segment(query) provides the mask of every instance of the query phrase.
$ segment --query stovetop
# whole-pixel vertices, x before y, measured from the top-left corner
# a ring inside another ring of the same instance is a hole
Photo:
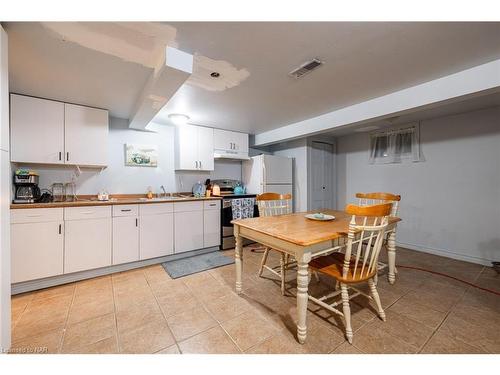
[[[256,194],[243,194],[225,193],[221,193],[221,197],[224,199],[228,199],[245,198],[253,198],[257,196]]]

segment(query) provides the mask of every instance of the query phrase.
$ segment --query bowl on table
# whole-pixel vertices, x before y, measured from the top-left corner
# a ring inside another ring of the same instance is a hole
[[[307,218],[307,219],[321,221],[327,221],[334,220],[335,218],[335,216],[330,215],[319,212],[319,213],[308,214],[304,216]]]

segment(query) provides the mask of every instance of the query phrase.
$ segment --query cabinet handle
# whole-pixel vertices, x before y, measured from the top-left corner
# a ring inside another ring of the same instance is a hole
[[[27,217],[33,217],[31,218],[40,217],[43,215],[39,214],[29,214],[31,215],[27,215]]]
[[[62,159],[62,152],[59,152],[59,161],[63,160]]]
[[[69,161],[69,152],[65,153],[67,154],[66,157],[67,161]]]
[[[195,168],[198,169],[198,161],[195,161]]]
[[[202,164],[200,160],[199,163],[199,168],[202,169]]]
[[[61,234],[62,232],[62,224],[59,224],[58,230],[58,234]]]
[[[122,212],[129,212],[132,210],[130,209],[121,209]]]
[[[135,220],[136,228],[138,225],[138,218],[136,218]]]

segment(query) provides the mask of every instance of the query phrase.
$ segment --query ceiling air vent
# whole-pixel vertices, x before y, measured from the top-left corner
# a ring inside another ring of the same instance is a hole
[[[307,74],[317,68],[323,64],[323,62],[316,58],[312,60],[307,62],[306,62],[299,67],[290,72],[289,75],[297,79]]]

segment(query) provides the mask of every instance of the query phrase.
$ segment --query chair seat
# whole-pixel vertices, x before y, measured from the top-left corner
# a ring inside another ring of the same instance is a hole
[[[362,264],[361,260],[356,271],[355,276],[354,273],[355,258],[351,257],[348,273],[346,278],[343,277],[343,267],[345,254],[341,253],[335,253],[328,255],[313,259],[309,264],[310,267],[320,272],[330,276],[343,283],[356,283],[365,281],[375,276],[377,271],[376,269],[370,273],[366,274],[366,268],[369,265],[365,265],[365,269],[363,272],[363,277],[361,277],[361,268]]]

